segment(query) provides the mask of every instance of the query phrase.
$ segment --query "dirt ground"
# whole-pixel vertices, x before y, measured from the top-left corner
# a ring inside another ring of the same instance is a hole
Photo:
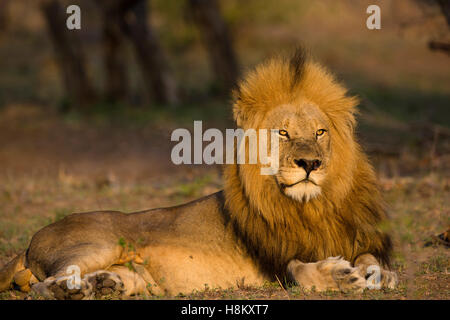
[[[113,121],[81,120],[75,117],[65,117],[31,106],[15,106],[0,110],[0,266],[27,247],[33,234],[42,227],[73,212],[110,209],[128,212],[155,207],[176,205],[220,190],[222,183],[219,167],[199,166],[176,166],[170,163],[170,150],[174,143],[170,142],[171,127],[166,125],[162,127],[156,122],[139,125],[118,124]],[[396,290],[367,290],[361,294],[328,292],[324,293],[306,293],[297,287],[282,288],[279,282],[269,283],[260,288],[246,287],[225,290],[210,288],[185,296],[133,297],[133,299],[225,299],[450,299],[449,248],[441,245],[424,246],[430,237],[446,230],[450,223],[450,140],[445,127],[423,125],[415,128],[401,123],[381,128],[377,126],[379,116],[364,112],[360,118],[360,137],[377,169],[381,185],[390,209],[391,222],[390,229],[394,242],[394,269],[398,272],[400,283]],[[0,294],[0,299],[41,299],[33,294],[28,295],[12,290]],[[384,120],[383,125],[394,123]]]

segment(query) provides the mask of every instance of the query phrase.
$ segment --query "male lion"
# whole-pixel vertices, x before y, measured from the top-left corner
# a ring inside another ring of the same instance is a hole
[[[40,230],[34,235],[28,248],[5,266],[0,273],[0,292],[16,285],[26,292],[32,288],[49,297],[60,299],[88,299],[100,294],[116,292],[127,294],[169,294],[188,293],[206,286],[228,288],[244,282],[249,285],[261,285],[267,280],[290,279],[308,289],[362,290],[374,265],[379,267],[382,285],[392,287],[396,285],[396,274],[387,270],[392,241],[379,227],[386,217],[373,169],[354,137],[356,98],[347,96],[346,90],[323,68],[309,59],[299,49],[289,62],[279,57],[259,66],[244,79],[236,91],[233,112],[237,126],[243,129],[279,129],[279,171],[273,175],[260,175],[261,164],[242,164],[226,165],[224,173],[224,190],[181,206],[156,209],[128,214],[110,211],[104,211],[73,214]],[[78,287],[67,286],[73,266],[81,271],[81,280]]]

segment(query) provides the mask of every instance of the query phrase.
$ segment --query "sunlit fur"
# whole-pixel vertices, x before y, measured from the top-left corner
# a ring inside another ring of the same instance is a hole
[[[358,101],[355,97],[347,96],[347,89],[337,82],[332,75],[317,63],[305,58],[302,52],[298,51],[291,60],[275,58],[259,66],[247,75],[236,90],[233,112],[237,126],[245,130],[249,128],[259,129],[268,112],[281,105],[292,104],[306,99],[319,107],[326,115],[330,123],[331,152],[326,176],[327,183],[321,185],[321,191],[306,201],[299,201],[282,193],[274,177],[261,175],[259,165],[243,164],[227,165],[224,170],[226,208],[230,213],[235,232],[247,245],[251,254],[258,260],[266,273],[284,275],[286,266],[291,259],[296,258],[304,262],[313,262],[333,256],[340,256],[352,262],[360,254],[371,253],[388,266],[391,246],[389,238],[381,229],[381,224],[386,217],[373,168],[354,137],[355,114]]]
[[[315,171],[310,173],[309,178],[310,182],[306,183],[298,182],[306,178],[307,175],[305,170],[302,168],[285,168],[281,167],[276,175],[278,183],[283,182],[289,184],[297,183],[290,187],[283,190],[284,194],[294,199],[294,200],[302,202],[303,201],[307,202],[321,194],[322,189],[321,185],[325,182],[325,173],[321,171],[319,174]]]
[[[290,188],[286,189],[285,194],[297,201],[303,201],[307,202],[321,194],[321,187],[313,184],[311,183],[300,183]]]

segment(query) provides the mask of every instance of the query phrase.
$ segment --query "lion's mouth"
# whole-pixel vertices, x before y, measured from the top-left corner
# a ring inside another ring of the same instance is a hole
[[[317,184],[312,180],[308,178],[306,178],[301,180],[300,180],[292,184],[288,184],[282,183],[280,185],[282,189],[284,189],[292,187],[301,183],[306,183],[304,184],[311,183],[317,186]]]

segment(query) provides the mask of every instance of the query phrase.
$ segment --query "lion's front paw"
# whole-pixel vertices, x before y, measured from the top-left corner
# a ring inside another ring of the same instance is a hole
[[[392,271],[379,268],[381,267],[375,266],[377,267],[372,269],[368,268],[365,275],[365,276],[369,289],[379,289],[383,287],[393,289],[397,286],[398,282],[398,278],[396,273]]]
[[[366,287],[366,279],[362,276],[357,268],[353,268],[348,261],[341,259],[331,270],[332,276],[338,287],[340,291],[346,292],[351,291],[362,292]]]
[[[397,274],[395,272],[385,269],[383,269],[377,259],[373,255],[369,253],[365,253],[357,257],[354,264],[359,269],[361,274],[367,279],[367,287],[370,289],[379,289],[383,287],[393,289],[395,288],[398,282]]]
[[[386,270],[382,270],[381,278],[382,286],[391,289],[393,289],[397,286],[398,282],[398,277],[396,273],[392,271]]]
[[[298,260],[292,260],[288,266],[288,272],[297,283],[306,289],[309,290],[314,287],[317,291],[338,290],[346,292],[349,291],[357,291],[361,292],[366,286],[366,279],[360,274],[359,269],[352,267],[349,262],[339,257],[331,257],[324,260],[313,263],[303,263]]]

